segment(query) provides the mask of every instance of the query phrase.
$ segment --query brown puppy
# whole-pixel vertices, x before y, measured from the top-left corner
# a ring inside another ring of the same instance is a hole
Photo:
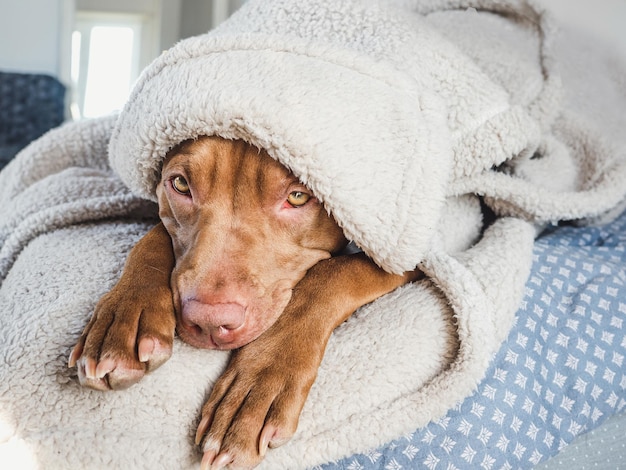
[[[295,432],[299,415],[317,372],[327,341],[335,327],[361,306],[419,276],[417,271],[400,276],[385,273],[362,254],[332,257],[347,244],[341,230],[316,199],[287,169],[260,150],[241,142],[206,136],[180,145],[165,160],[157,192],[161,221],[132,249],[118,284],[100,300],[93,316],[70,356],[69,366],[77,365],[81,384],[101,390],[125,388],[170,358],[175,326],[180,338],[192,345],[212,349],[237,349],[202,411],[196,442],[204,442],[203,468],[220,468],[228,464],[250,468],[259,462],[267,449],[285,443]]]

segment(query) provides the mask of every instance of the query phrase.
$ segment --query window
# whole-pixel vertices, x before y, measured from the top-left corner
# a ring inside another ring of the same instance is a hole
[[[79,12],[76,17],[75,27],[72,36],[71,75],[74,91],[72,102],[72,117],[77,118],[84,118],[103,116],[121,109],[127,100],[132,86],[139,74],[142,30],[142,16],[134,14],[84,13]]]

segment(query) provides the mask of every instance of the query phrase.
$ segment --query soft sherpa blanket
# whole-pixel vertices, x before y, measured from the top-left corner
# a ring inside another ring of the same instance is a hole
[[[200,461],[191,439],[202,402],[227,359],[226,353],[199,351],[177,342],[172,360],[139,384],[121,393],[102,393],[81,389],[64,362],[98,299],[115,282],[128,249],[153,222],[141,219],[154,213],[154,189],[165,153],[180,141],[204,134],[243,139],[268,151],[314,191],[351,239],[386,270],[398,272],[420,265],[428,279],[400,289],[365,307],[335,332],[292,442],[267,454],[265,468],[293,468],[309,466],[378,445],[437,418],[473,390],[510,327],[529,269],[535,227],[557,220],[606,218],[623,204],[626,188],[624,69],[605,51],[556,35],[545,12],[529,1],[502,1],[250,0],[234,17],[212,33],[181,42],[147,68],[120,116],[71,124],[50,133],[22,152],[0,175],[0,358],[0,460],[15,458],[24,466],[55,468],[188,468]],[[479,196],[498,218],[483,234]]]

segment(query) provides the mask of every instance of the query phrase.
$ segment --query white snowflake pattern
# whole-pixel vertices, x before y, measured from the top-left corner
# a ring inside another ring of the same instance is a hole
[[[496,422],[497,424],[501,426],[504,422],[504,420],[506,416],[507,415],[498,408],[496,408],[492,417],[492,421]]]
[[[450,417],[448,416],[444,416],[435,423],[440,426],[445,430],[445,428],[446,430],[448,426],[450,421]]]
[[[592,422],[596,423],[598,419],[604,415],[599,409],[595,408],[593,411],[591,416]]]
[[[397,462],[395,458],[393,458],[384,466],[385,470],[401,470],[403,469],[402,465]]]
[[[556,344],[563,347],[563,348],[567,348],[569,343],[570,338],[571,337],[562,333],[559,333],[556,340]],[[554,362],[551,361],[551,362],[554,366]]]
[[[598,366],[594,363],[590,361],[587,361],[585,368],[585,372],[592,376],[595,376]]]
[[[493,401],[495,398],[496,393],[496,389],[490,385],[486,385],[482,393],[483,396]]]
[[[511,425],[511,429],[517,433],[520,431],[522,424],[523,426],[523,421],[519,418],[520,417],[514,416]]]
[[[596,324],[600,325],[602,322],[602,315],[599,313],[594,311],[591,315],[591,320],[595,322]]]
[[[513,408],[515,404],[517,397],[517,395],[508,390],[506,390],[504,400],[503,398],[504,403],[508,404],[509,406]]]
[[[440,461],[431,451],[423,463],[424,463],[425,466],[432,470],[434,470],[439,462]]]
[[[346,470],[364,470],[365,467],[356,460],[353,460],[346,468]]]
[[[612,391],[606,401],[607,405],[611,407],[612,408],[616,408],[619,397]]]
[[[559,275],[563,276],[561,277],[569,278],[571,271],[571,270],[562,267],[560,268],[559,269]]]
[[[534,450],[529,458],[529,461],[534,464],[532,465],[537,465],[542,459],[543,455],[536,450]]]
[[[617,352],[614,352],[613,355],[611,362],[621,368],[624,361],[624,355],[621,354]]]
[[[504,370],[499,368],[496,368],[495,372],[494,370],[494,378],[502,383],[504,383],[506,380],[507,375],[507,371]]]
[[[574,389],[575,390],[582,394],[586,394],[585,393],[588,383],[581,378],[577,377],[575,382]]]
[[[572,419],[569,426],[567,431],[573,436],[578,436],[584,428],[582,425],[573,420]]]
[[[464,449],[461,454],[461,458],[465,460],[467,463],[471,464],[477,452],[468,444]]]
[[[510,349],[506,352],[504,360],[514,365],[517,363],[517,359],[519,355]]]
[[[477,437],[477,438],[483,445],[487,446],[487,445],[493,434],[489,429],[483,426],[480,431]]]
[[[570,398],[566,396],[565,395],[562,399],[560,406],[564,410],[569,413],[572,409],[575,403],[575,400]]]
[[[493,469],[496,462],[496,459],[495,459],[488,454],[484,456],[483,460],[480,465],[482,469],[489,470]]]
[[[377,450],[373,450],[365,454],[367,458],[371,461],[372,464],[376,463],[382,456],[382,453]]]
[[[429,430],[428,430],[424,433],[424,437],[420,440],[423,442],[430,445],[433,441],[435,439],[436,435],[434,434]]]
[[[526,388],[526,383],[528,379],[528,377],[521,372],[517,372],[515,380],[514,383],[521,388],[524,389]]]
[[[556,372],[553,381],[556,386],[560,388],[563,388],[567,380],[567,376],[564,375],[559,372]]]
[[[524,397],[524,402],[522,406],[522,410],[526,412],[527,414],[531,415],[534,407],[534,402],[528,397]]]
[[[402,452],[407,458],[410,461],[414,460],[415,457],[419,451],[417,447],[410,444],[406,446],[406,447]]]
[[[601,336],[601,341],[605,342],[606,344],[610,346],[612,345],[615,338],[615,334],[605,331],[604,331]]]
[[[604,373],[603,375],[603,379],[610,384],[612,384],[614,380],[616,374],[615,371],[612,370],[608,368],[606,368]]]
[[[478,403],[473,403],[472,406],[470,413],[480,419],[482,418],[485,408],[485,406],[481,405]]]
[[[504,435],[501,435],[498,439],[497,444],[496,442],[496,447],[504,453],[508,452],[507,451],[507,448],[510,441],[511,440],[507,439]]]
[[[451,437],[447,436],[446,436],[442,442],[440,446],[446,453],[450,454],[453,450],[456,444],[456,440],[455,442]]]
[[[517,443],[514,450],[513,451],[513,455],[519,460],[521,460],[523,456],[527,449],[521,443]]]
[[[458,428],[458,431],[462,433],[463,435],[468,436],[470,433],[472,428],[472,424],[463,418]]]
[[[540,430],[534,423],[530,423],[529,427],[526,433],[526,437],[527,436],[534,441],[537,439],[537,436]]]
[[[569,353],[565,362],[565,366],[575,371],[576,371],[578,367],[579,359],[573,355]]]
[[[551,364],[554,366],[559,357],[558,353],[554,351],[551,349],[549,349],[546,354],[546,360]]]
[[[578,330],[578,327],[580,322],[577,320],[571,318],[566,320],[566,326],[575,332],[579,331]]]

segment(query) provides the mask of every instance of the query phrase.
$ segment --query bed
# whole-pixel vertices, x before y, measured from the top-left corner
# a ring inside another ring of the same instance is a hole
[[[321,469],[508,468],[514,469],[525,468],[555,469],[562,468],[621,468],[626,465],[626,438],[624,432],[626,421],[626,379],[624,359],[626,355],[626,212],[612,223],[596,227],[550,227],[537,240],[534,247],[533,266],[513,328],[492,362],[484,379],[471,396],[459,403],[443,417],[382,447],[316,467]]]

